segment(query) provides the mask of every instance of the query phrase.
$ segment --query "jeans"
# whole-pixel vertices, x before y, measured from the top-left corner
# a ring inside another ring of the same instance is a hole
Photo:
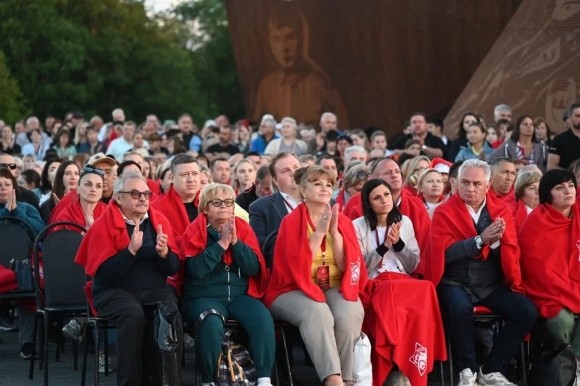
[[[464,287],[460,286],[441,284],[438,289],[439,299],[447,331],[451,340],[453,354],[459,370],[470,368],[473,372],[477,371],[475,348],[475,331],[473,319],[473,306],[484,306],[501,317],[504,324],[496,338],[490,353],[483,363],[483,373],[498,372],[505,373],[507,366],[516,353],[522,341],[532,328],[537,318],[537,311],[535,306],[528,298],[501,285],[487,297],[475,303]]]

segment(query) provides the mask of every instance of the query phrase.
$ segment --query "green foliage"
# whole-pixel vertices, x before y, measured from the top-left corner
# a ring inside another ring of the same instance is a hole
[[[243,110],[223,4],[214,0],[191,1],[189,5],[196,13],[187,15],[176,12],[156,15],[148,15],[141,0],[1,0],[0,8],[4,20],[0,24],[0,50],[6,54],[7,74],[13,74],[15,91],[19,86],[34,113],[42,117],[48,113],[62,117],[67,111],[80,110],[88,114],[100,113],[106,118],[114,107],[123,107],[129,118],[140,121],[149,113],[156,113],[162,118],[176,118],[181,112],[190,112],[199,120],[224,112],[236,117],[243,114]],[[192,45],[196,38],[184,25],[194,22],[204,31],[204,38]],[[16,91],[13,103],[25,106]],[[21,108],[18,112],[22,114],[26,110]]]
[[[28,113],[27,103],[24,99],[17,81],[13,79],[8,68],[6,66],[4,54],[0,52],[0,90],[3,90],[0,93],[0,118],[11,124],[20,119],[24,114]]]

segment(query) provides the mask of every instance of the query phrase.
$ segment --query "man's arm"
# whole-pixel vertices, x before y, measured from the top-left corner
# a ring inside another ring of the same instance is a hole
[[[470,239],[461,240],[456,242],[446,249],[445,254],[445,263],[448,264],[452,263],[468,258],[476,258],[480,254],[481,250],[477,248],[475,238],[468,238]]]
[[[547,166],[547,170],[560,169],[562,168],[559,166],[560,156],[556,154],[552,153],[549,153],[548,155]]]

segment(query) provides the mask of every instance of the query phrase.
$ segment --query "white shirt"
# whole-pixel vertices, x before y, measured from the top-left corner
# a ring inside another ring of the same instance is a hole
[[[481,213],[486,204],[486,198],[485,198],[482,204],[477,212],[470,206],[466,204],[465,204],[469,213],[475,224],[477,224],[479,220]]]
[[[123,137],[119,137],[112,141],[109,146],[107,150],[107,154],[113,155],[118,162],[122,162],[124,156],[129,150],[133,148],[133,143],[126,141]]]
[[[298,202],[291,196],[287,194],[280,191],[280,193],[285,202],[285,205],[288,211],[288,213],[290,213],[301,203],[299,202]]]

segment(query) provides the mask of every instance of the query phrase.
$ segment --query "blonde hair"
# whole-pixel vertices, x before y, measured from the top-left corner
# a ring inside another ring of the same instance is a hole
[[[205,211],[211,201],[221,194],[224,194],[235,201],[236,196],[234,191],[231,186],[219,183],[210,183],[202,189],[200,196],[199,207],[199,211]]]
[[[517,175],[514,187],[515,195],[517,200],[521,199],[524,195],[524,190],[529,186],[535,183],[540,181],[542,177],[541,173],[537,171],[528,171]]]
[[[417,190],[420,190],[423,183],[426,177],[429,173],[437,173],[441,178],[442,176],[442,174],[437,170],[433,168],[427,168],[429,169],[425,169],[419,176],[417,180],[417,186],[416,184]]]
[[[239,183],[236,177],[237,170],[240,165],[244,163],[250,164],[254,169],[255,174],[257,171],[257,167],[254,162],[247,158],[243,158],[239,160],[235,163],[235,164],[232,171],[232,176],[231,180],[232,186],[234,190],[238,188],[239,187]]]
[[[299,186],[305,187],[307,182],[312,182],[318,179],[325,179],[333,185],[336,183],[336,177],[331,172],[324,168],[317,165],[307,167],[305,172],[301,176]]]
[[[405,171],[405,183],[413,186],[417,186],[416,185],[417,180],[413,180],[416,178],[415,171],[416,168],[420,161],[426,161],[430,166],[430,161],[428,157],[420,155],[409,160],[408,166],[406,170]],[[415,176],[414,178],[413,178],[414,174]]]

